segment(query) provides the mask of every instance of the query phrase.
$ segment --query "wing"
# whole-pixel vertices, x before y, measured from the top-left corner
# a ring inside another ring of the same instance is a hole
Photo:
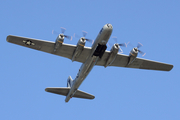
[[[12,43],[26,47],[41,51],[49,53],[60,56],[71,59],[74,51],[76,48],[76,46],[75,45],[65,44],[63,43],[61,47],[62,48],[60,48],[55,52],[54,53],[54,48],[55,42],[41,40],[29,38],[22,37],[10,35],[6,37],[8,42]],[[84,49],[80,56],[76,59],[76,61],[84,63],[86,59],[90,53],[91,52],[91,48],[88,47],[84,47]]]
[[[169,71],[173,68],[173,65],[159,62],[154,61],[140,58],[136,58],[130,65],[127,65],[129,60],[129,56],[121,54],[117,54],[117,55],[114,61],[109,66],[123,67],[132,68],[144,69],[151,70]],[[96,65],[105,66],[105,64],[109,56],[110,52],[108,51],[106,51],[103,56],[97,63]]]

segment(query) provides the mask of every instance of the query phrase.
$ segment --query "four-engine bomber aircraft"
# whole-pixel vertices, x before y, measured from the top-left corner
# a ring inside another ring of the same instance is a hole
[[[56,40],[56,42],[46,41],[35,39],[16,36],[11,35],[7,36],[7,41],[11,43],[17,44],[23,46],[42,51],[56,55],[57,55],[71,59],[73,61],[75,61],[83,63],[80,68],[75,79],[73,80],[69,75],[67,82],[67,87],[51,87],[44,89],[48,92],[54,93],[66,96],[65,102],[67,102],[73,97],[89,99],[93,99],[96,97],[92,95],[79,90],[78,89],[81,84],[87,76],[92,69],[94,65],[105,66],[103,67],[112,66],[122,67],[135,68],[153,70],[170,71],[173,67],[173,65],[158,62],[144,59],[140,58],[137,58],[138,52],[142,52],[138,49],[138,47],[133,48],[130,53],[131,54],[127,55],[119,54],[118,52],[121,48],[120,49],[120,44],[117,44],[117,43],[113,45],[110,51],[106,50],[107,46],[106,45],[111,35],[113,28],[111,24],[105,24],[99,33],[92,46],[93,47],[85,47],[85,42],[89,40],[84,37],[81,37],[76,45],[64,44],[64,38],[69,36],[63,34],[59,34]]]

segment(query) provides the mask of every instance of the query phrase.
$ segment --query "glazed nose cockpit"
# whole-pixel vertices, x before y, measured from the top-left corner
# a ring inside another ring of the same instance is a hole
[[[112,28],[112,25],[108,23],[109,24],[106,24],[108,28]]]

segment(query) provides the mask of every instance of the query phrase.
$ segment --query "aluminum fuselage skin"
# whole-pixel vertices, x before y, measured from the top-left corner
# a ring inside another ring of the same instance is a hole
[[[99,33],[92,46],[90,55],[87,58],[85,62],[85,63],[82,64],[78,72],[76,77],[73,82],[73,85],[72,85],[70,90],[67,96],[66,97],[65,102],[68,102],[73,95],[74,95],[76,91],[82,83],[92,69],[100,57],[95,55],[94,54],[95,50],[97,49],[98,45],[106,45],[111,35],[113,28],[111,24],[106,24],[106,26],[105,24]]]

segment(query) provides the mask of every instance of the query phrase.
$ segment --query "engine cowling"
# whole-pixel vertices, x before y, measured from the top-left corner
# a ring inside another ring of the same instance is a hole
[[[130,52],[129,57],[128,65],[132,63],[136,58],[138,54],[138,48],[137,47],[133,48]]]
[[[59,34],[56,39],[56,40],[54,48],[54,52],[55,51],[62,46],[62,44],[64,41],[64,35],[63,34]]]
[[[114,44],[111,49],[110,52],[110,54],[106,62],[105,67],[106,67],[112,63],[115,59],[120,48],[118,44]]]
[[[74,52],[72,57],[72,61],[74,61],[78,56],[79,58],[79,56],[82,52],[84,48],[86,41],[87,40],[83,37],[81,38],[80,38],[77,44],[77,46]]]

